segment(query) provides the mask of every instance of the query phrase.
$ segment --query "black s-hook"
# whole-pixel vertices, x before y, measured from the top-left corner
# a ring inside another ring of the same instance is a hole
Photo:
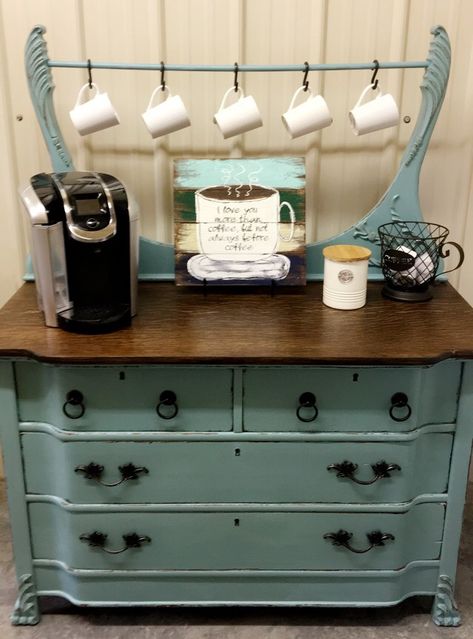
[[[303,63],[305,67],[304,72],[303,83],[304,91],[307,91],[309,86],[308,76],[309,70],[309,64],[307,61]]]
[[[161,61],[161,90],[164,91],[166,86],[165,83],[165,66],[163,61]]]
[[[91,67],[92,69],[91,59],[88,59],[87,63],[88,75],[88,84],[90,89],[94,88],[93,87],[92,76]]]
[[[238,78],[239,68],[238,64],[236,61],[234,64],[234,91],[237,92],[239,88]]]
[[[373,62],[375,65],[373,74],[371,80],[372,90],[376,90],[378,86],[378,81],[377,76],[379,69],[379,61],[376,59],[374,59]]]

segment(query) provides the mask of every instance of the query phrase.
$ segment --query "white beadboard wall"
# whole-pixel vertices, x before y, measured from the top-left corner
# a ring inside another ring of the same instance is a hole
[[[447,29],[452,43],[453,66],[446,98],[423,167],[420,190],[424,219],[444,224],[451,229],[451,238],[465,246],[466,258],[463,268],[452,275],[451,281],[473,305],[473,221],[471,217],[473,190],[473,52],[470,27],[473,22],[473,2],[466,0],[69,0],[0,0],[0,185],[3,201],[0,217],[0,305],[20,286],[28,243],[22,212],[17,202],[16,189],[34,173],[52,170],[31,104],[24,74],[23,51],[28,32],[36,24],[44,24],[51,59],[132,62],[215,64],[252,63],[256,64],[346,62],[426,59],[432,25],[441,24]],[[302,78],[302,73],[251,73],[239,75],[246,94],[253,94],[263,114],[263,128],[224,142],[212,121],[224,91],[233,83],[233,74],[167,72],[166,80],[173,92],[181,95],[191,115],[192,127],[152,142],[140,118],[159,79],[159,72],[93,70],[94,81],[109,93],[121,117],[121,126],[80,139],[67,116],[86,77],[85,70],[54,69],[56,113],[77,168],[107,171],[124,180],[140,202],[143,235],[168,243],[172,238],[172,161],[180,157],[230,157],[282,154],[305,155],[307,176],[307,228],[309,241],[326,238],[356,221],[375,203],[393,178],[419,109],[421,70],[380,70],[381,88],[394,94],[403,117],[409,114],[412,123],[359,138],[352,134],[346,115],[372,74],[368,71],[309,73],[310,88],[323,93],[335,118],[332,127],[291,142],[280,120]]]

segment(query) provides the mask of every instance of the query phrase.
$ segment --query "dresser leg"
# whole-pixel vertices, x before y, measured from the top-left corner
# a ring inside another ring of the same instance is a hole
[[[19,581],[19,593],[11,618],[12,625],[34,625],[40,622],[40,615],[35,585],[31,574],[23,574]]]
[[[435,624],[439,626],[459,626],[461,623],[461,617],[456,605],[454,597],[452,580],[446,575],[441,575],[437,587],[437,591],[432,610],[432,618]]]

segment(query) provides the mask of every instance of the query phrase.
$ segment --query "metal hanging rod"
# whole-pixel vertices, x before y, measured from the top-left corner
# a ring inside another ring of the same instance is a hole
[[[94,62],[83,61],[64,61],[48,60],[48,66],[58,68],[83,68],[129,70],[162,71],[162,63],[156,64]],[[307,68],[305,64],[282,65],[249,65],[243,64],[238,66],[238,72],[305,72]],[[165,64],[163,68],[167,71],[225,72],[234,72],[234,65],[193,65]],[[336,64],[309,64],[308,70],[313,71],[358,70],[364,69],[373,70],[373,62],[368,63]],[[379,62],[379,69],[429,68],[429,60],[405,62]]]

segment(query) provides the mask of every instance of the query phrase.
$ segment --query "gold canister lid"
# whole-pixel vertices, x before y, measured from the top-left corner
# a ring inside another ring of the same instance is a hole
[[[355,245],[330,245],[323,248],[323,253],[324,257],[332,261],[339,262],[349,262],[365,260],[371,256],[371,250],[363,246]]]

